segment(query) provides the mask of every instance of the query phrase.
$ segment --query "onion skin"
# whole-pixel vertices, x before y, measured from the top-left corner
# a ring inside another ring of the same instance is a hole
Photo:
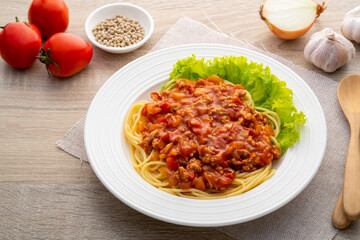
[[[288,31],[282,30],[273,25],[266,19],[262,19],[267,25],[270,30],[277,36],[282,39],[287,40],[293,40],[298,38],[306,34],[312,26],[315,20],[314,20],[312,24],[311,24],[307,27],[303,29],[295,31]]]
[[[270,30],[272,32],[277,36],[282,39],[287,40],[293,40],[298,38],[306,34],[314,24],[316,17],[317,19],[320,15],[327,7],[323,1],[322,5],[318,4],[317,5],[316,11],[316,15],[313,22],[308,26],[302,29],[294,31],[288,31],[280,29],[268,21],[263,15],[263,10],[264,4],[261,5],[259,13],[261,18],[266,24]]]

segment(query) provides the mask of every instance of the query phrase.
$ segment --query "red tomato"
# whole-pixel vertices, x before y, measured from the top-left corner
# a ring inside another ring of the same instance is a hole
[[[71,34],[67,33],[56,33],[50,38],[46,41],[41,52],[40,61],[46,64],[49,72],[56,76],[61,77],[68,77],[73,75],[79,72],[87,66],[90,62],[92,58],[93,54],[93,50],[91,46],[88,42],[81,38]]]
[[[19,22],[16,17],[16,22],[7,24],[4,29],[0,33],[0,53],[2,58],[10,65],[16,68],[25,68],[31,66],[35,61],[41,47],[42,43],[41,33],[38,28],[34,25],[22,22]]]
[[[2,41],[1,43],[2,39],[2,35],[3,31],[1,31],[0,34],[0,57],[1,55],[1,49]]]
[[[179,163],[177,162],[175,157],[171,156],[172,157],[168,157],[167,156],[166,161],[170,170],[176,171],[179,167]]]
[[[34,0],[30,6],[28,13],[28,18],[29,22],[35,25],[39,28],[41,33],[44,38],[49,38],[54,34],[59,32],[63,32],[67,29],[69,22],[69,11],[67,6],[63,0]]]

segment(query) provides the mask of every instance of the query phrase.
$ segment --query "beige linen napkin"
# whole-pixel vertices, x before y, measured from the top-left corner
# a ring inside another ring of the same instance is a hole
[[[247,44],[235,38],[216,31],[196,21],[183,17],[172,27],[154,47],[152,51],[180,44],[197,43],[217,43],[233,45],[258,51],[277,60],[287,66],[301,76],[312,89],[319,100],[324,110],[327,123],[328,136],[326,152],[323,162],[317,174],[312,181],[301,194],[288,204],[276,211],[261,218],[246,223],[223,227],[217,229],[237,239],[332,239],[338,231],[331,224],[332,209],[342,188],[344,163],[346,156],[346,151],[350,135],[346,120],[337,101],[336,93],[338,82],[298,66],[283,58]],[[84,147],[83,138],[83,130],[85,118],[83,116],[66,134],[63,139],[57,142],[58,147],[84,161],[88,161]]]

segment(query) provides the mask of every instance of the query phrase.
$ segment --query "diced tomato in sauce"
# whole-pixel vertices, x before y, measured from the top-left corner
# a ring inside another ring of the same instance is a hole
[[[182,189],[195,188],[201,190],[211,189],[224,190],[228,188],[236,176],[236,172],[251,172],[269,164],[280,157],[280,149],[271,143],[270,137],[274,135],[274,129],[269,125],[269,121],[264,114],[255,112],[255,110],[248,106],[244,98],[245,94],[243,86],[237,85],[225,84],[223,79],[215,75],[197,81],[187,80],[176,80],[176,88],[167,91],[150,93],[154,102],[146,103],[142,109],[138,128],[143,137],[143,141],[139,145],[147,151],[155,151],[155,156],[166,161],[167,165],[160,172],[168,178],[170,186],[176,186]]]
[[[170,170],[176,171],[178,169],[179,165],[175,157],[171,156],[172,157],[168,157],[167,156],[166,161]]]
[[[174,128],[180,125],[182,118],[179,116],[173,115],[168,118],[167,127],[174,127]]]
[[[178,130],[176,130],[172,132],[168,132],[169,139],[169,143],[170,142],[174,143],[179,141],[181,139],[182,133],[181,131],[177,129]]]

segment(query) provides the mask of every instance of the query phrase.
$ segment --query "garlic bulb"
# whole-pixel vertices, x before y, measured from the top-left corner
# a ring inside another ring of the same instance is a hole
[[[360,5],[352,10],[346,13],[343,21],[341,27],[341,31],[346,38],[350,40],[352,40],[359,44],[360,42]]]
[[[305,48],[304,51],[305,58],[319,68],[320,68],[326,72],[332,72],[346,64],[350,60],[355,57],[355,49],[352,43],[348,40],[339,34],[328,28],[326,28],[321,31],[314,33]]]
[[[312,26],[316,18],[326,9],[325,2],[320,5],[313,0],[264,0],[264,2],[260,8],[260,15],[262,20],[266,23],[268,27],[274,34],[283,39],[288,40],[295,39],[300,37],[306,33]]]

